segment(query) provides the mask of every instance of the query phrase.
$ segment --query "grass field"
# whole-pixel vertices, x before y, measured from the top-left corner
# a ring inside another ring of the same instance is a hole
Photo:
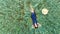
[[[60,0],[0,0],[0,34],[60,34]],[[35,10],[37,16],[38,24],[39,22],[42,26],[37,29],[33,29],[31,28],[32,26],[31,14],[30,11],[29,4],[31,4]],[[42,11],[43,8],[47,8],[49,11],[47,15],[43,15],[41,11]]]

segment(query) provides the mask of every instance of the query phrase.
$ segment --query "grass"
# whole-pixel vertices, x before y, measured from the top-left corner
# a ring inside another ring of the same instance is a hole
[[[0,34],[60,34],[60,0],[0,0]],[[37,29],[33,29],[31,28],[32,24],[32,21],[30,16],[31,16],[29,5],[30,4],[31,4],[35,10],[37,16],[38,24],[39,22],[42,26]],[[43,8],[47,8],[49,11],[47,15],[43,15],[41,12],[41,11]]]

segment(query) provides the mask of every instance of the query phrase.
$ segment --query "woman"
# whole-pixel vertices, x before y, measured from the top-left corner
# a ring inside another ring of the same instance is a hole
[[[39,24],[37,23],[36,14],[33,8],[31,6],[31,18],[33,22],[33,26],[34,28],[38,28],[38,26]],[[41,26],[42,25],[40,25],[40,26]]]

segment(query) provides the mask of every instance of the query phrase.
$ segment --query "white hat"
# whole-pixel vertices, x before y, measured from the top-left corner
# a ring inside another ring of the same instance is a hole
[[[44,8],[43,10],[42,8],[42,14],[46,15],[47,13],[48,15],[48,9]]]

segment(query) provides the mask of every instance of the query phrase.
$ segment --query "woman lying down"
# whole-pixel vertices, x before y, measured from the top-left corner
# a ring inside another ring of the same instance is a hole
[[[37,28],[41,26],[42,25],[38,23],[36,18],[36,14],[33,8],[31,6],[31,18],[33,23],[32,28]]]

